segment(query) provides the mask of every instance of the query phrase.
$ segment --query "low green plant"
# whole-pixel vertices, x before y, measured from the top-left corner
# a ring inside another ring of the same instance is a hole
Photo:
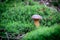
[[[60,26],[56,25],[55,26],[49,27],[41,27],[38,29],[34,31],[32,31],[26,34],[22,39],[23,40],[59,40],[60,38]]]
[[[15,2],[14,3],[7,3],[1,6],[0,9],[2,11],[0,15],[1,15],[0,20],[1,21],[0,24],[1,24],[1,26],[3,26],[7,30],[7,32],[13,32],[13,33],[22,33],[22,32],[26,32],[28,30],[28,31],[33,30],[32,28],[34,28],[34,26],[33,26],[34,24],[33,24],[33,21],[31,17],[32,17],[32,15],[34,15],[34,14],[38,14],[42,16],[42,20],[40,20],[41,25],[45,25],[45,26],[51,26],[51,25],[54,25],[56,22],[57,24],[60,23],[60,15],[59,12],[56,11],[55,9],[51,9],[49,7],[45,7],[44,5],[40,5],[36,2],[37,4],[35,5],[35,3],[32,2],[32,1],[30,1],[31,2],[30,5],[27,5],[24,2],[21,2],[21,3],[15,3]],[[20,28],[21,28],[21,31],[20,31]],[[20,24],[19,22],[21,22]],[[1,8],[1,7],[3,7]],[[30,24],[32,24],[30,25]],[[18,25],[16,26],[16,25]],[[38,4],[38,5],[37,4]],[[3,11],[2,10],[3,10]],[[11,27],[11,28],[10,28]],[[13,29],[14,28],[14,29]]]
[[[18,22],[14,22],[12,23],[8,23],[5,28],[5,29],[8,33],[12,33],[21,34],[29,32],[35,29],[34,25],[33,25],[30,23],[24,23]]]
[[[40,21],[42,25],[50,26],[56,23],[60,23],[59,20],[60,22],[60,16],[59,12],[58,12],[55,10],[51,9],[47,7],[44,7],[44,5],[37,5],[29,6],[31,5],[28,5],[24,6],[17,6],[19,7],[15,6],[17,7],[12,7],[10,8],[5,12],[1,14],[1,20],[0,18],[1,22],[2,23],[7,24],[5,23],[16,21],[21,21],[22,23],[26,22],[27,23],[33,23],[32,18],[31,20],[32,15],[37,14],[41,15],[42,16],[42,20]]]

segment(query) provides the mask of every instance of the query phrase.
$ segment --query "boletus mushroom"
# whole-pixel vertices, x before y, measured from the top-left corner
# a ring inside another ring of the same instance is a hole
[[[42,16],[38,15],[36,15],[36,14],[32,16],[32,18],[34,21],[35,26],[38,27],[40,26],[39,20],[43,19],[42,18]]]

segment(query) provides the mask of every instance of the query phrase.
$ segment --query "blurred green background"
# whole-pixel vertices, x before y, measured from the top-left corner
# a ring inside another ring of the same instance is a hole
[[[6,31],[2,33],[0,32],[0,34],[1,36],[6,36],[4,35],[5,32],[12,33],[13,35],[16,35],[14,33],[16,33],[18,35],[18,34],[26,34],[22,39],[22,40],[55,40],[55,39],[57,40],[59,40],[60,37],[60,32],[59,32],[60,25],[59,24],[60,24],[60,12],[57,11],[55,8],[52,8],[52,7],[51,8],[42,4],[39,4],[39,2],[38,1],[34,1],[34,0],[2,0],[0,1],[0,29],[4,29]],[[40,20],[40,24],[42,24],[40,26],[39,29],[36,28],[34,24],[34,22],[31,17],[32,17],[32,15],[37,14],[41,15],[43,19],[42,20]],[[58,2],[52,3],[53,5],[56,4],[57,5],[56,3]],[[59,1],[58,4],[60,4],[60,1],[58,0]],[[56,39],[57,36],[57,39]],[[26,34],[27,33],[27,34]],[[12,36],[12,35],[11,35]]]

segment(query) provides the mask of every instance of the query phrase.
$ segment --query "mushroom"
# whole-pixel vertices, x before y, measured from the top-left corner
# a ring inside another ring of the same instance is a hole
[[[39,20],[43,19],[42,18],[42,16],[36,14],[32,16],[32,18],[34,21],[35,26],[38,27],[40,25]]]

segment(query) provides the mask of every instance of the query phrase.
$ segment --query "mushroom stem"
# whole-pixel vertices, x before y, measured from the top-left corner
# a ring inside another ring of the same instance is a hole
[[[40,23],[39,25],[39,19],[35,19],[34,22],[35,26],[38,27],[39,27]]]

